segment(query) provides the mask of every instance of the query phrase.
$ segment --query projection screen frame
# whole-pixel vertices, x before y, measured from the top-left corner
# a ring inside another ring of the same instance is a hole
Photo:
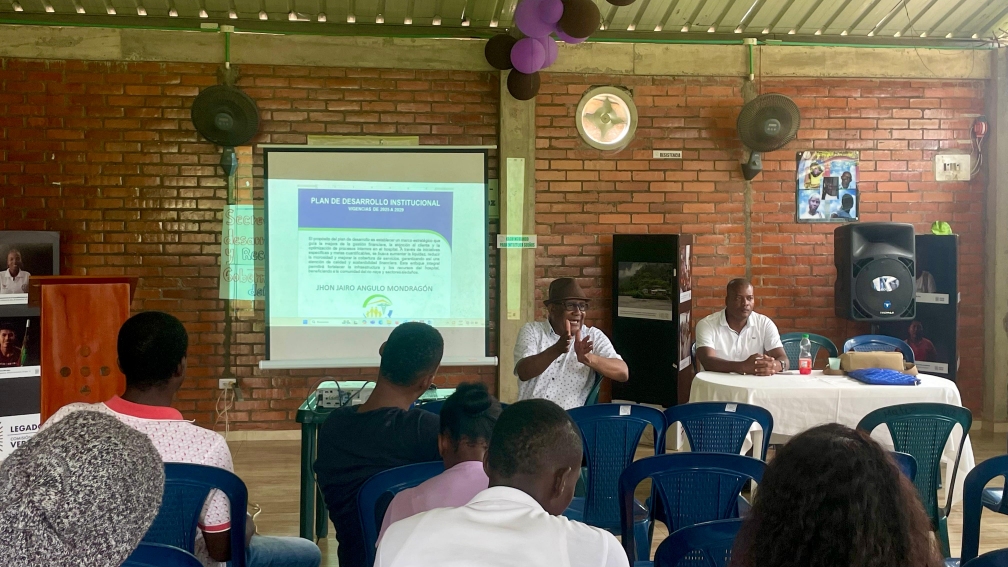
[[[370,153],[449,153],[454,152],[483,153],[484,213],[485,226],[483,230],[485,281],[490,282],[489,244],[489,150],[496,149],[496,145],[450,146],[384,146],[358,145],[336,146],[316,146],[277,144],[262,144],[263,156],[263,207],[264,221],[263,232],[264,244],[267,248],[264,261],[265,335],[266,358],[259,360],[258,367],[263,370],[276,369],[375,368],[380,366],[380,357],[317,359],[292,359],[270,360],[270,313],[269,290],[270,278],[268,245],[269,209],[268,205],[269,177],[267,154],[271,151],[314,153],[334,153],[347,152]],[[498,366],[498,356],[449,356],[442,359],[442,366]],[[485,296],[486,324],[484,330],[484,354],[490,351],[490,332],[491,322],[489,290]]]

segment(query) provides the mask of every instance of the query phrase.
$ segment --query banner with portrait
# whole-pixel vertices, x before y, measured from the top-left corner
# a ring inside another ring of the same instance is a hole
[[[858,168],[859,158],[859,151],[830,151],[817,150],[796,152],[796,215],[798,222],[848,222],[858,220],[859,210],[859,197],[858,186],[860,181]]]

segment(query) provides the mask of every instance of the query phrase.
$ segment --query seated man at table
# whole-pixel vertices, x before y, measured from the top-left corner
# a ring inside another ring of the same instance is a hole
[[[708,316],[698,322],[696,328],[696,356],[703,370],[719,372],[768,376],[788,369],[788,358],[783,347],[777,327],[768,317],[754,312],[754,291],[750,282],[741,277],[728,282],[724,309]]]
[[[445,565],[459,565],[489,567],[557,567],[561,566],[626,567],[629,559],[616,538],[604,530],[562,517],[571,502],[581,469],[582,443],[580,432],[568,413],[551,401],[536,399],[517,402],[503,411],[494,428],[484,464],[490,485],[461,507],[433,509],[390,525],[377,550],[375,567],[439,567]]]
[[[357,496],[361,485],[374,474],[403,465],[440,460],[438,445],[440,422],[438,415],[411,406],[431,385],[441,362],[444,345],[442,337],[434,327],[418,322],[406,322],[395,328],[380,349],[381,362],[375,388],[364,404],[335,409],[318,430],[318,456],[314,467],[319,485],[336,531],[339,565],[347,567],[365,566],[366,558],[362,530],[358,513]]]
[[[601,330],[584,325],[589,300],[574,278],[558,278],[549,285],[548,298],[544,303],[548,310],[548,320],[527,323],[519,331],[514,349],[515,373],[519,379],[519,399],[541,398],[550,400],[566,409],[583,406],[593,386],[595,373],[620,382],[628,381],[628,367]]]

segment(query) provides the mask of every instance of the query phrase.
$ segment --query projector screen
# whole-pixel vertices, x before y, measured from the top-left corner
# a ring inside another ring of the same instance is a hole
[[[265,176],[267,359],[259,364],[264,368],[306,368],[378,366],[379,348],[396,325],[409,321],[423,321],[439,329],[445,340],[444,365],[495,364],[487,355],[488,284],[487,152],[485,148],[404,147],[394,148],[330,148],[264,147]]]

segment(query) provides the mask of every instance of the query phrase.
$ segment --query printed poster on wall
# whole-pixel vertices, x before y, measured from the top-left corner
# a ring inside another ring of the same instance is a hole
[[[0,317],[0,460],[4,459],[18,447],[32,437],[38,430],[40,419],[40,362],[39,317]]]
[[[796,214],[798,222],[848,222],[858,220],[859,202],[858,194],[859,174],[858,169],[859,151],[803,151],[796,154],[797,165],[796,170]]]
[[[644,262],[620,262],[618,268],[618,285],[617,316],[622,317],[673,321],[675,299],[679,290],[678,281],[675,274],[676,266],[670,263]]]

